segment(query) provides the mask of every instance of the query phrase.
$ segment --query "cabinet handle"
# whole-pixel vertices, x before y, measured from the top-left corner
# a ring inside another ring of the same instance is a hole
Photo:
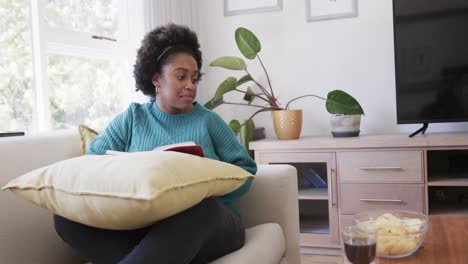
[[[332,183],[331,186],[332,206],[333,208],[336,207],[336,202],[335,198],[336,192],[334,188],[334,183],[336,180],[335,176],[334,178],[335,172],[336,171],[332,168],[330,169],[331,175],[331,179],[332,177],[331,182]]]
[[[401,170],[404,168],[400,167],[360,167],[361,170]]]
[[[405,202],[403,200],[395,199],[375,199],[367,198],[364,198],[360,199],[360,201],[369,202],[390,202],[397,203],[401,203]]]

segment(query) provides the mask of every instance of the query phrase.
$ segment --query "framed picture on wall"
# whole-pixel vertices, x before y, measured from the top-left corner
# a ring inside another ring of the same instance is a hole
[[[224,15],[229,16],[245,14],[249,14],[266,12],[277,11],[282,11],[282,0],[254,0],[256,1],[250,0],[224,0]]]
[[[306,0],[306,16],[308,22],[313,21],[333,19],[343,18],[356,17],[357,15],[357,0]]]

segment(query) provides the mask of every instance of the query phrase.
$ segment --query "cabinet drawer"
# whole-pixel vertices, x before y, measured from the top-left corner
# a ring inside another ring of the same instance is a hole
[[[338,174],[340,182],[361,182],[384,183],[407,182],[423,182],[423,174],[422,151],[365,151],[361,152],[341,152],[337,154],[338,166]]]
[[[353,214],[368,210],[390,210],[394,209],[403,210],[411,210],[423,213],[424,189],[424,184],[340,184],[340,205],[342,214]]]

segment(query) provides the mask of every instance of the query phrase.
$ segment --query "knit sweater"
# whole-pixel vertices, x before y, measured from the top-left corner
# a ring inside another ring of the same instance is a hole
[[[155,101],[142,104],[132,103],[127,110],[116,116],[101,134],[92,142],[87,151],[88,155],[103,155],[108,150],[112,150],[128,152],[149,151],[154,149],[155,147],[188,141],[192,141],[201,146],[206,157],[236,165],[253,174],[257,172],[257,166],[244,147],[240,145],[231,129],[216,113],[205,108],[196,101],[191,111],[180,114],[168,114],[160,110]],[[217,198],[229,207],[239,213],[239,211],[234,202],[249,190],[252,180],[248,179],[238,190]]]

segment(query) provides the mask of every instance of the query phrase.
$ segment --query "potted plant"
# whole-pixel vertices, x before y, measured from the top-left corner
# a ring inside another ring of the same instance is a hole
[[[335,90],[328,93],[326,101],[326,107],[327,111],[331,114],[330,118],[331,132],[334,137],[351,137],[358,136],[360,132],[360,127],[361,115],[364,115],[364,112],[358,101],[350,95],[343,91]],[[335,102],[341,102],[340,104],[336,104]]]
[[[238,79],[232,76],[225,79],[218,87],[214,96],[204,106],[210,109],[214,109],[222,104],[227,104],[254,107],[258,109],[242,124],[237,120],[232,120],[229,124],[236,134],[240,131],[241,136],[248,139],[252,136],[255,128],[252,118],[261,112],[272,111],[276,136],[280,139],[295,139],[299,138],[302,126],[302,110],[291,110],[289,107],[293,101],[306,97],[315,97],[326,101],[326,109],[333,115],[360,115],[364,113],[360,105],[352,96],[341,90],[336,90],[329,92],[327,98],[315,95],[309,94],[297,97],[292,99],[283,107],[276,97],[270,81],[269,76],[259,55],[261,48],[260,40],[249,30],[240,26],[235,32],[235,39],[237,46],[242,54],[249,60],[257,59],[259,62],[265,74],[268,86],[259,83],[250,73],[245,62],[242,58],[231,56],[226,56],[220,57],[211,62],[210,66],[215,67],[220,67],[231,70],[245,72],[245,75]],[[243,95],[244,103],[224,101],[223,95],[230,92],[237,92]],[[248,85],[253,83],[257,86],[257,91]],[[255,99],[258,103],[254,104]],[[244,137],[242,134],[244,130]]]

